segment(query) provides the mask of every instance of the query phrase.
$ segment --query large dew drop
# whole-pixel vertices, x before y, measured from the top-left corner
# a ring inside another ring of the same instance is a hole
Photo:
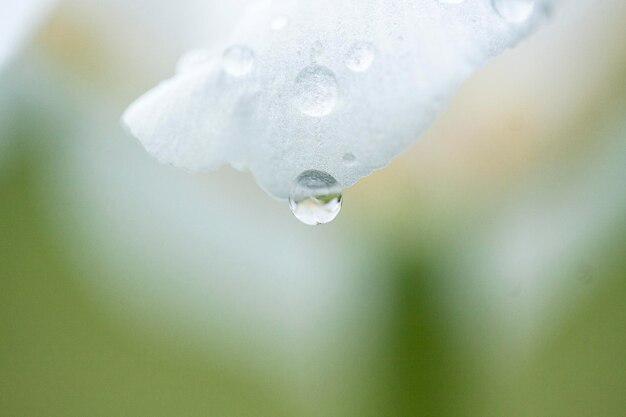
[[[529,19],[533,13],[535,8],[535,0],[493,0],[493,6],[500,16],[507,21],[511,23],[522,23]]]
[[[305,224],[313,226],[330,223],[337,217],[341,210],[342,206],[342,191],[338,182],[330,175],[324,172],[315,170],[308,170],[299,175],[294,183],[289,200],[289,205],[295,217]]]
[[[303,69],[296,78],[294,88],[294,94],[295,102],[301,112],[312,117],[323,117],[331,113],[337,104],[338,98],[338,85],[334,73],[329,69],[321,65],[313,64]]]
[[[364,72],[368,70],[374,61],[376,52],[374,45],[368,42],[356,42],[351,47],[344,62],[347,68],[355,72]]]
[[[249,73],[253,69],[255,58],[253,51],[249,48],[243,45],[234,45],[224,51],[222,59],[224,70],[229,74],[236,77],[241,77]]]

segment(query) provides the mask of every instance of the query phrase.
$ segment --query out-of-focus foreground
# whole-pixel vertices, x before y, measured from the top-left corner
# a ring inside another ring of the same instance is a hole
[[[120,128],[119,116],[132,99],[171,73],[177,57],[190,48],[218,46],[246,2],[114,0],[65,0],[58,3],[36,34],[0,73],[0,416],[238,416],[619,417],[626,408],[626,144],[626,4],[621,0],[561,2],[550,24],[471,78],[425,137],[392,164],[346,191],[346,207],[336,223],[316,230],[302,226],[282,203],[269,200],[248,175],[225,169],[213,174],[191,175],[156,163]]]

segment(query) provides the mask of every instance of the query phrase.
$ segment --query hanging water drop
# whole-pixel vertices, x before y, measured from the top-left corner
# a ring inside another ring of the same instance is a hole
[[[303,223],[312,226],[330,223],[337,217],[341,210],[342,206],[342,191],[340,186],[334,177],[324,172],[315,170],[308,170],[299,175],[295,181],[291,191],[289,202],[290,207],[295,217]]]
[[[234,45],[225,50],[223,54],[222,61],[224,70],[229,74],[236,77],[241,77],[249,73],[253,68],[255,59],[254,52],[246,46],[242,45]]]
[[[374,61],[376,52],[375,46],[368,42],[356,42],[351,47],[344,62],[347,68],[355,72],[364,72],[368,70]]]
[[[533,14],[535,7],[535,0],[492,0],[494,8],[502,18],[511,23],[521,23],[525,21]]]
[[[334,73],[326,67],[316,64],[312,64],[303,69],[296,78],[294,89],[294,96],[295,102],[302,113],[312,117],[323,117],[331,113],[337,104],[338,98],[338,85]]]

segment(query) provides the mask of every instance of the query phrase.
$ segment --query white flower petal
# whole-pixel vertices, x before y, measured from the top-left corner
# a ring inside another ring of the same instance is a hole
[[[232,36],[231,43],[213,55],[219,57],[210,64],[203,60],[194,69],[187,58],[179,67],[179,74],[138,99],[123,117],[130,130],[159,161],[194,171],[212,170],[225,163],[251,171],[264,189],[277,198],[287,198],[292,182],[303,170],[316,169],[330,173],[345,187],[387,164],[424,131],[461,82],[486,61],[516,43],[545,15],[547,1],[536,1],[532,13],[524,21],[507,19],[495,8],[491,0],[475,0],[452,5],[433,0],[376,1],[348,0],[289,1],[285,0],[253,8]],[[287,24],[274,24],[278,17]]]

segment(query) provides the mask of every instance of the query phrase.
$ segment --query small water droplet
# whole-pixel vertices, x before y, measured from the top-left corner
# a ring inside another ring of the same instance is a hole
[[[318,62],[322,57],[324,53],[324,48],[323,44],[319,41],[317,41],[312,45],[310,53],[310,60],[313,62]]]
[[[533,14],[535,7],[535,0],[493,0],[493,7],[502,18],[511,23],[521,23],[525,21]]]
[[[372,64],[375,58],[376,52],[375,46],[368,42],[356,42],[351,47],[344,62],[347,68],[355,72],[364,72],[368,70]]]
[[[278,16],[273,19],[271,26],[272,30],[279,31],[285,28],[289,22],[289,20],[287,16]]]
[[[229,74],[236,77],[241,77],[249,73],[253,68],[255,59],[254,52],[246,46],[242,45],[234,45],[224,51],[222,59],[223,69]]]
[[[347,153],[343,155],[343,160],[345,165],[348,166],[353,166],[356,162],[356,157],[354,154],[350,153]]]
[[[463,3],[466,0],[438,0],[440,3],[445,4],[455,5]]]
[[[342,191],[340,186],[334,177],[324,172],[315,170],[308,170],[299,175],[294,183],[289,200],[289,205],[295,217],[305,224],[313,226],[330,223],[337,217],[341,210],[342,206]]]
[[[312,64],[303,69],[296,78],[294,92],[295,102],[302,113],[312,117],[322,117],[331,113],[337,104],[338,98],[338,85],[334,73],[326,67],[316,64]]]

